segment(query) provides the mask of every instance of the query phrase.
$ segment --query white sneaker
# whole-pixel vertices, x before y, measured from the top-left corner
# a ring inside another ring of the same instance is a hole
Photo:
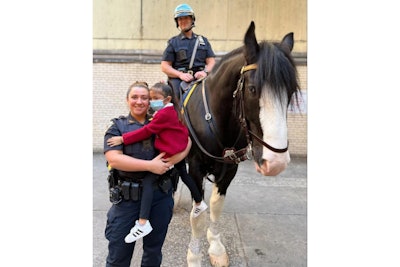
[[[130,231],[130,233],[125,237],[125,241],[126,243],[130,243],[134,242],[139,239],[142,238],[150,233],[153,229],[149,221],[147,220],[145,224],[146,225],[141,225],[138,220],[136,220],[135,225]]]
[[[200,205],[197,206],[195,203],[193,206],[192,213],[192,217],[195,218],[198,216],[204,211],[208,208],[207,204],[202,200],[200,204]]]

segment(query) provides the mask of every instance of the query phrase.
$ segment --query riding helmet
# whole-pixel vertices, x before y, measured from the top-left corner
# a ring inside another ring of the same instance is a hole
[[[187,16],[191,16],[192,18],[192,27],[194,27],[195,17],[195,15],[193,9],[187,4],[180,4],[175,8],[174,15],[174,19],[176,23],[176,27],[178,27],[178,25],[177,18],[180,17]]]

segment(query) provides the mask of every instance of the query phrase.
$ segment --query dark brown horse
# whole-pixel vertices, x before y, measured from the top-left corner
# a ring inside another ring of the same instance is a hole
[[[293,33],[287,34],[280,43],[257,42],[254,22],[251,22],[244,39],[244,46],[236,49],[225,55],[215,67],[207,78],[197,83],[194,89],[190,90],[185,100],[183,109],[184,115],[193,143],[192,148],[188,156],[189,172],[204,193],[203,183],[205,177],[212,175],[214,184],[209,204],[211,224],[207,230],[207,236],[210,246],[208,250],[212,266],[229,266],[229,261],[216,224],[221,214],[227,190],[237,171],[238,165],[242,160],[254,159],[256,170],[264,175],[275,176],[285,169],[290,160],[288,149],[287,124],[287,108],[292,97],[296,98],[299,91],[297,72],[291,53],[294,44]],[[196,218],[191,218],[192,236],[189,246],[187,258],[189,267],[201,266],[200,238],[205,232],[206,212]]]

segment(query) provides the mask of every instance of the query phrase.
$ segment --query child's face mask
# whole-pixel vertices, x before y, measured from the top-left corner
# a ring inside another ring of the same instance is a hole
[[[150,107],[155,111],[157,111],[164,107],[164,105],[163,100],[150,100]]]

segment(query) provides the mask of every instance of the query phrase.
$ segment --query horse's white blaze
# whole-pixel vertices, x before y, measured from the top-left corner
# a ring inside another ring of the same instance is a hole
[[[286,115],[287,117],[287,109],[281,107],[286,107],[287,99],[285,99],[285,103],[281,103],[276,98],[271,96],[266,89],[262,90],[262,95],[260,99],[260,122],[263,132],[263,141],[275,148],[280,149],[286,148],[288,144]],[[257,170],[264,175],[277,175],[285,169],[290,160],[289,152],[281,153],[277,153],[263,146],[263,152],[262,157],[265,161],[262,166],[256,166]]]

